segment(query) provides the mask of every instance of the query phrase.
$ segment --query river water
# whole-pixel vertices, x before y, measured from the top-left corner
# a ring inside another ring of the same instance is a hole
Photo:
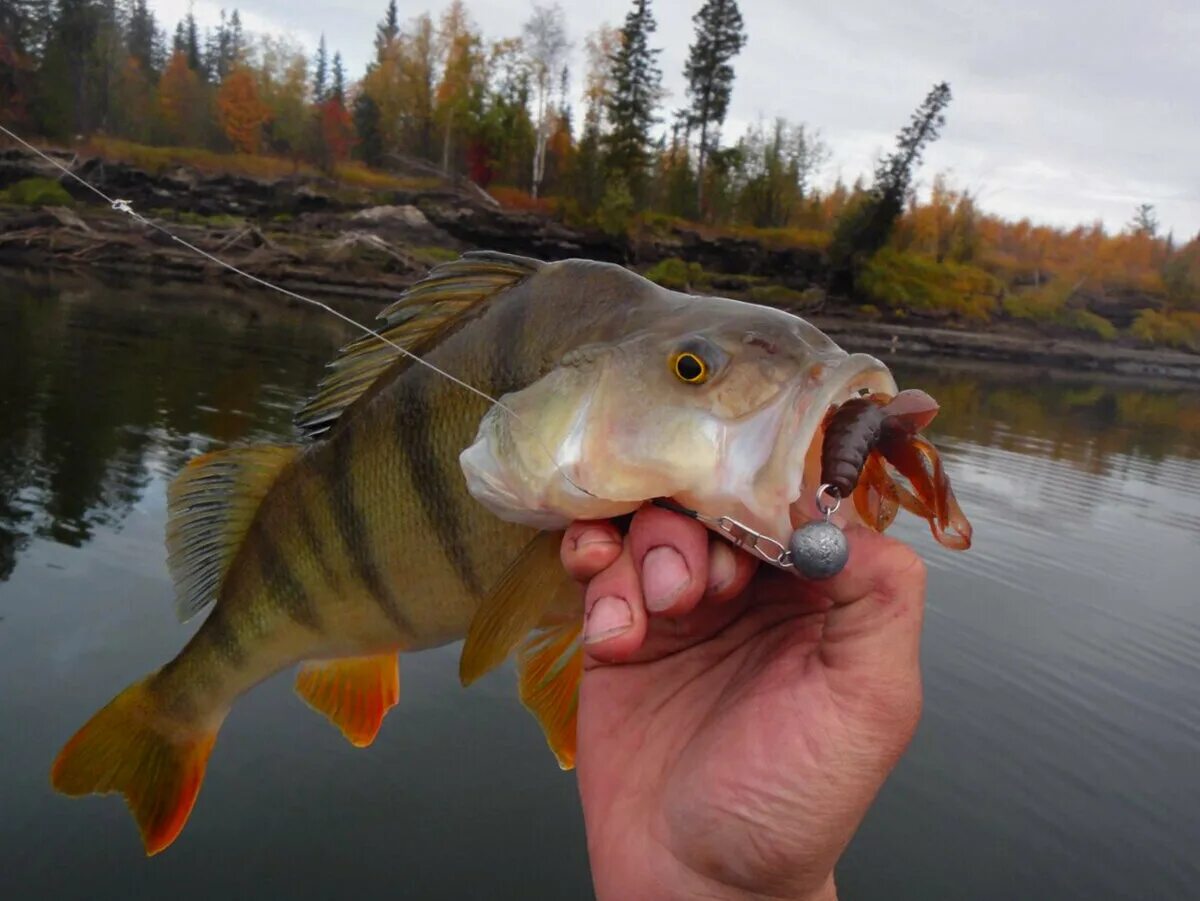
[[[312,389],[347,330],[326,316],[270,299],[208,289],[0,277],[0,898],[581,898],[591,896],[584,837],[572,776],[558,772],[534,724],[515,700],[512,671],[498,672],[465,692],[458,687],[456,646],[404,658],[403,698],[371,750],[357,751],[295,698],[284,674],[246,696],[228,717],[188,828],[170,851],[147,861],[124,806],[115,798],[69,801],[51,792],[46,772],[61,743],[118,689],[172,657],[193,629],[175,621],[162,541],[167,480],[194,453],[235,441],[288,439],[291,411]],[[1195,389],[1056,378],[1030,371],[895,367],[901,384],[926,388],[943,403],[933,432],[975,529],[976,547],[966,555],[942,551],[910,517],[893,530],[919,547],[931,567],[924,645],[925,714],[913,746],[886,786],[839,869],[844,899],[1200,898],[1200,400]]]

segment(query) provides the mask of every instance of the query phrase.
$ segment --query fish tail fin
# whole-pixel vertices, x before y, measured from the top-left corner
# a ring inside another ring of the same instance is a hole
[[[183,829],[196,799],[217,734],[217,727],[190,729],[162,714],[148,686],[151,676],[128,687],[97,713],[65,744],[51,769],[51,783],[57,791],[70,796],[121,792],[138,825],[148,857],[168,847]]]

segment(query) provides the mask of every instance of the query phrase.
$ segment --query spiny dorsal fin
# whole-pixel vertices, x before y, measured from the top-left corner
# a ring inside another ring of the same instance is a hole
[[[176,609],[181,620],[186,621],[215,599],[230,563],[259,507],[260,503],[280,472],[298,454],[299,448],[294,446],[255,445],[205,454],[190,461],[169,486],[166,537],[169,570],[176,589]]]
[[[377,332],[389,341],[418,356],[428,352],[453,331],[486,301],[534,274],[543,265],[535,260],[492,252],[465,253],[459,260],[438,266],[379,315],[385,324]],[[412,360],[378,337],[365,336],[343,347],[331,365],[332,373],[320,384],[319,391],[298,413],[294,422],[305,438],[312,440],[322,438],[342,419],[344,412],[410,366]]]

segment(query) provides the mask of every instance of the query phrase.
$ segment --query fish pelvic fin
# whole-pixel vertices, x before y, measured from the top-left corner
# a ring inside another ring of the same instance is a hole
[[[576,730],[579,690],[583,669],[583,654],[581,640],[582,618],[576,620],[544,628],[530,636],[518,651],[517,658],[519,693],[521,700],[538,721],[550,748],[563,771],[574,769],[576,750]]]
[[[167,848],[181,832],[195,803],[219,727],[191,729],[160,713],[146,679],[131,685],[98,712],[63,747],[53,765],[50,780],[56,790],[68,796],[121,792],[137,823],[147,855],[152,856]]]
[[[529,632],[541,624],[547,615],[557,611],[567,615],[574,609],[582,611],[580,589],[562,569],[559,554],[562,532],[539,532],[522,550],[505,571],[471,621],[461,655],[459,671],[461,683],[466,687],[503,662]]]
[[[168,491],[168,519],[166,529],[169,568],[176,591],[176,610],[181,621],[187,621],[216,598],[228,569],[264,498],[282,470],[293,460],[299,451],[297,446],[255,445],[208,453],[191,460],[170,484]]]
[[[318,393],[296,415],[295,424],[308,440],[324,439],[339,423],[347,420],[352,410],[363,404],[412,365],[411,357],[397,352],[395,345],[418,357],[426,354],[473,317],[489,300],[536,273],[544,265],[536,260],[494,252],[473,252],[433,269],[426,278],[412,286],[378,316],[383,322],[376,335],[367,335],[344,346],[329,367],[333,372],[320,384]]]
[[[344,658],[327,661],[311,661],[303,665],[297,674],[295,690],[307,704],[337,726],[349,742],[358,748],[372,745],[386,714],[399,700],[399,679],[398,656],[395,652],[375,656]]]

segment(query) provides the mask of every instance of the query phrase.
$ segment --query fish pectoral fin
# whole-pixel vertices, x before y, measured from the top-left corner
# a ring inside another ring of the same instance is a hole
[[[339,728],[348,741],[357,747],[367,747],[373,742],[388,711],[397,704],[399,697],[399,662],[396,652],[372,656],[346,658],[324,661],[310,661],[302,665],[297,675],[295,690],[305,702]]]
[[[520,699],[539,722],[548,744],[563,770],[574,769],[576,747],[576,720],[579,686],[583,671],[582,632],[582,617],[575,620],[539,630],[529,637],[518,651],[517,660]]]
[[[540,532],[522,549],[477,611],[470,624],[460,659],[460,681],[466,687],[503,662],[527,634],[542,622],[547,613],[573,605],[581,609],[579,588],[562,569],[559,554],[562,532]]]
[[[161,713],[146,679],[130,686],[91,718],[61,750],[51,770],[51,783],[57,791],[70,796],[121,792],[137,822],[147,855],[155,855],[171,844],[182,830],[195,803],[217,733],[215,727],[201,726],[190,728]]]

